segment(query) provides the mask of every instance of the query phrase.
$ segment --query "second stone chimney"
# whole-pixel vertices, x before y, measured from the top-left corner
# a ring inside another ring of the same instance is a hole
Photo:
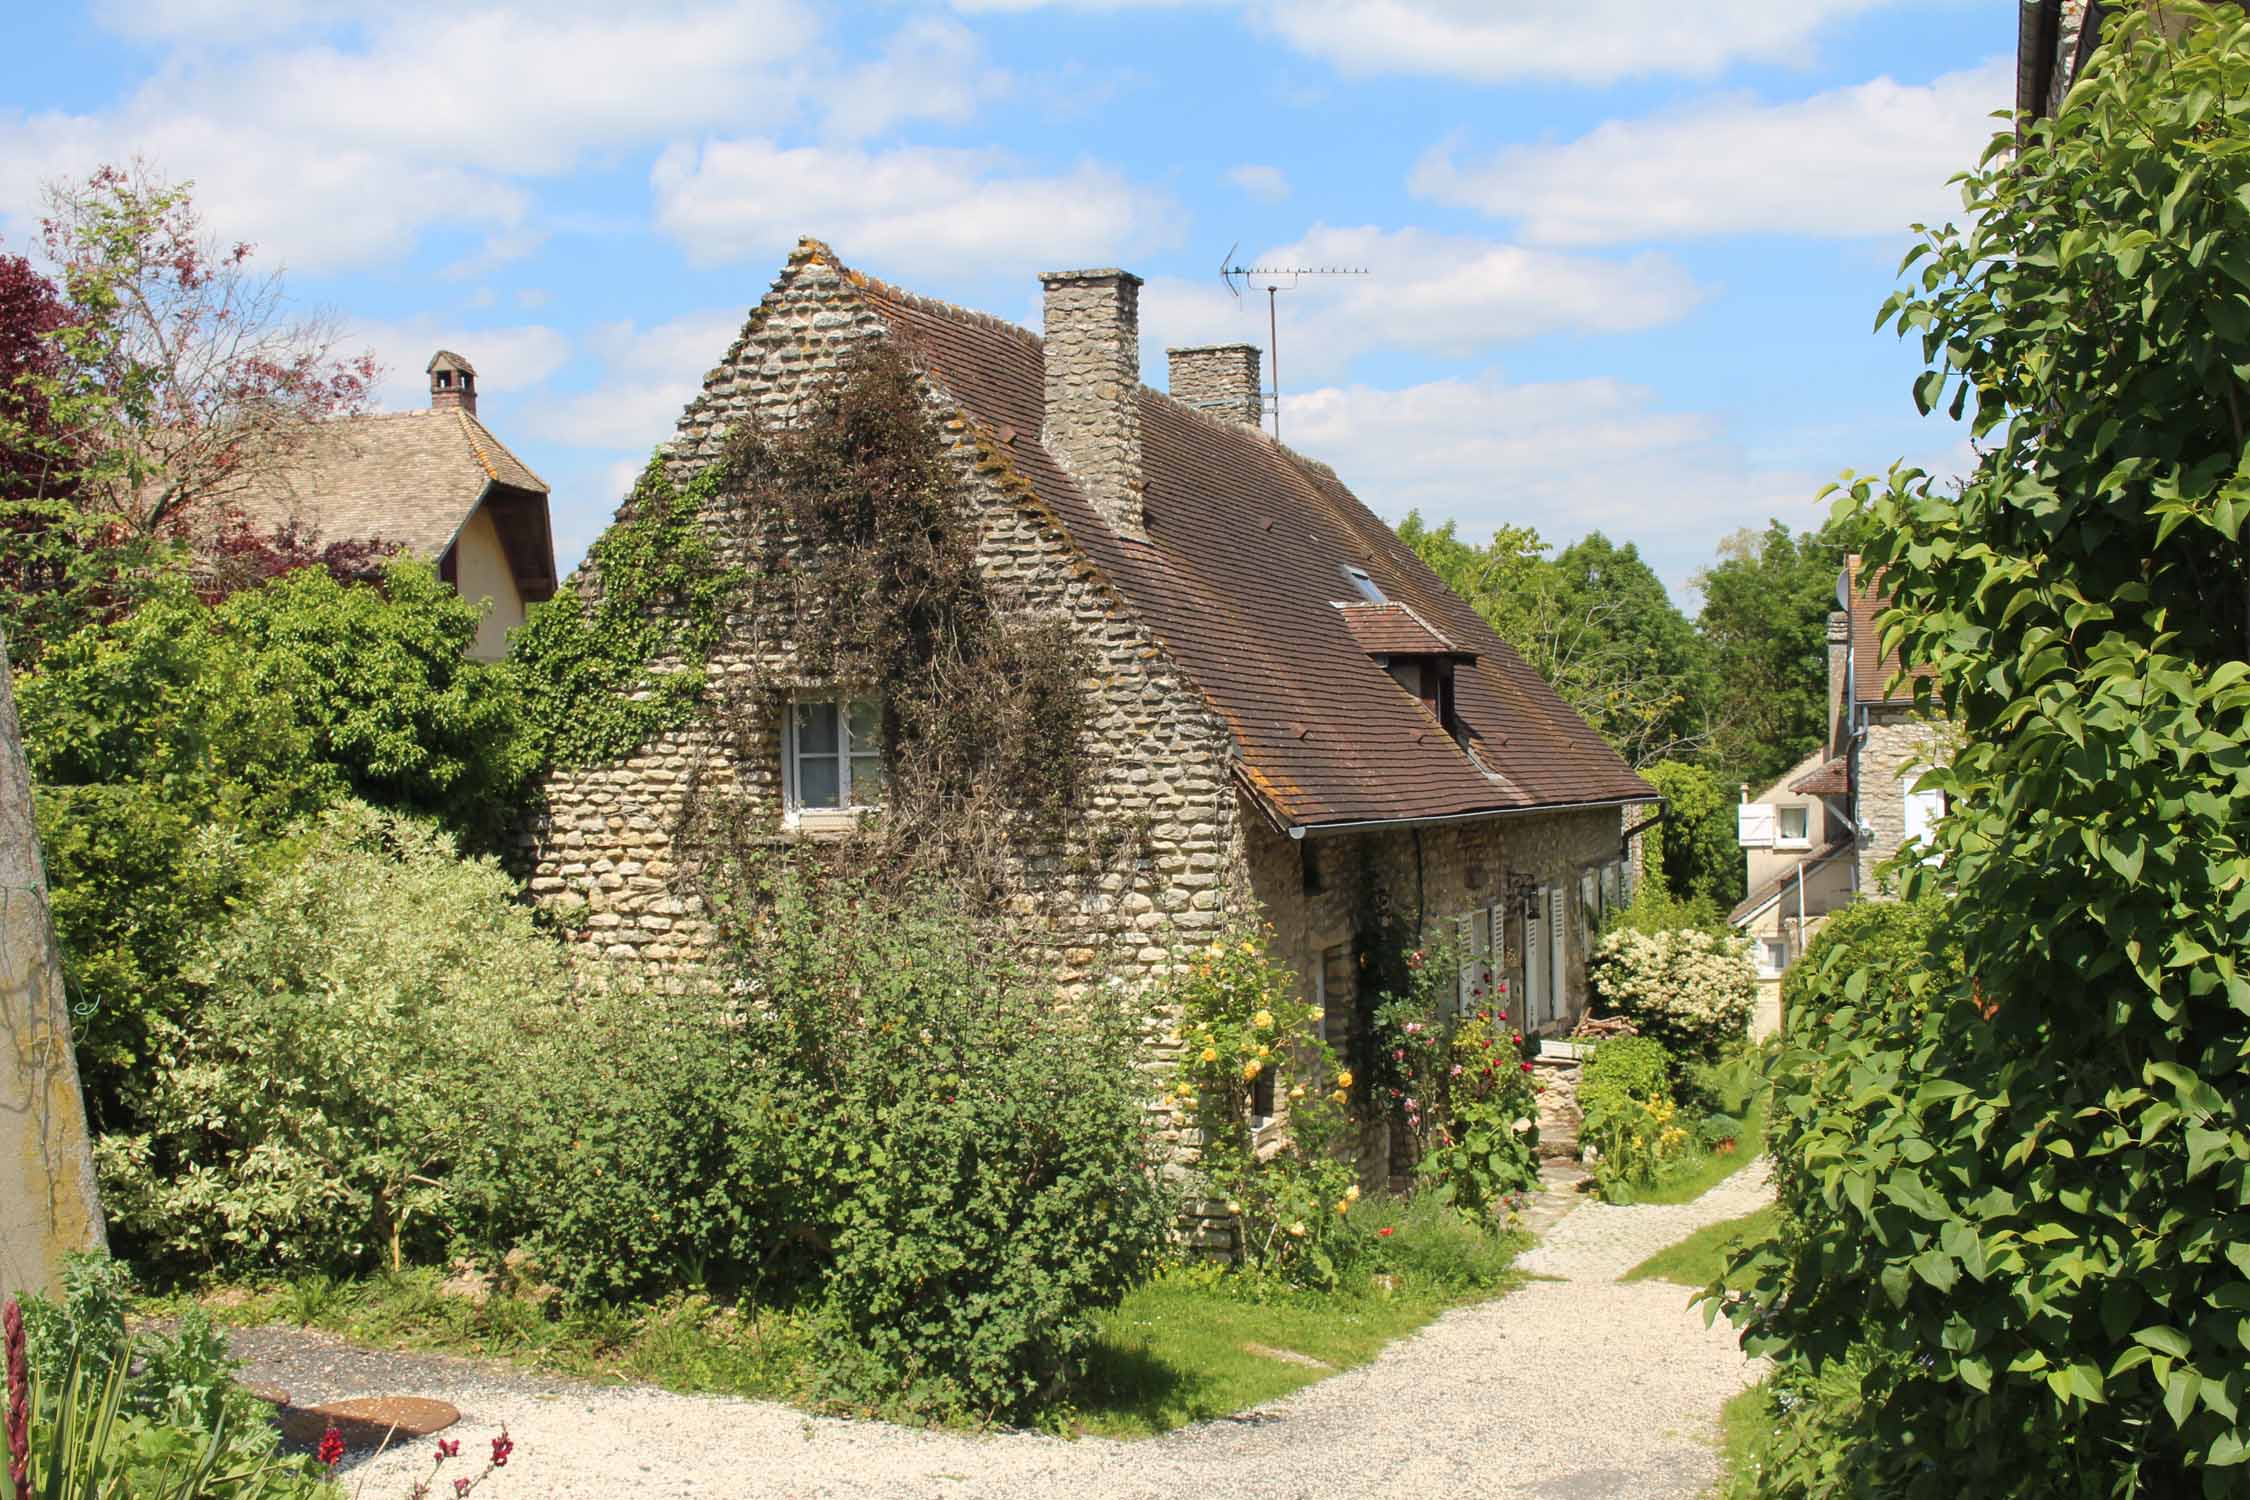
[[[432,410],[461,409],[473,416],[476,412],[475,371],[466,359],[452,351],[440,349],[434,354],[425,371],[430,376],[431,406]]]
[[[1253,344],[1236,343],[1167,349],[1169,395],[1184,404],[1253,428],[1262,426],[1261,350]]]
[[[1138,293],[1142,279],[1117,268],[1044,272],[1045,406],[1042,443],[1079,485],[1097,512],[1122,536],[1145,540],[1145,477],[1139,397]]]

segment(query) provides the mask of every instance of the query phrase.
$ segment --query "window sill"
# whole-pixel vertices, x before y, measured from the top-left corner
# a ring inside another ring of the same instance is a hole
[[[1807,839],[1776,839],[1771,846],[1774,850],[1793,851],[1809,850],[1813,847],[1811,840]]]
[[[785,834],[811,840],[844,838],[857,831],[863,819],[877,810],[869,808],[845,810],[799,811],[785,815],[783,825]]]

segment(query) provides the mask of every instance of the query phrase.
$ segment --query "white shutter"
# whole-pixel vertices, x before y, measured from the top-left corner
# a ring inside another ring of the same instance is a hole
[[[1774,839],[1775,809],[1772,804],[1744,803],[1738,806],[1738,841],[1741,847],[1771,847]]]
[[[1932,840],[1938,822],[1945,813],[1943,792],[1934,791],[1911,791],[1906,794],[1904,805],[1904,831],[1906,839],[1920,839],[1925,846]],[[1934,862],[1937,856],[1933,852],[1924,856]]]
[[[1456,1006],[1459,1013],[1470,1010],[1470,996],[1475,968],[1475,959],[1473,949],[1473,922],[1471,916],[1461,916],[1455,920],[1456,939],[1458,955]]]
[[[1541,1024],[1547,1016],[1547,989],[1545,968],[1548,952],[1544,938],[1545,924],[1543,919],[1546,903],[1546,893],[1543,887],[1536,894],[1525,924],[1524,955],[1526,1021],[1533,1026]]]
[[[1567,1010],[1567,985],[1568,967],[1566,929],[1567,888],[1559,884],[1549,888],[1551,961],[1549,995],[1549,1019],[1559,1019]]]

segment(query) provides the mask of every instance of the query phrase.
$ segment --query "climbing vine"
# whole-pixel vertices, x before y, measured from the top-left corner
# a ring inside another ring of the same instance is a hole
[[[887,781],[882,810],[843,843],[867,871],[896,879],[934,870],[991,899],[1015,887],[1024,858],[1055,854],[1070,845],[1115,852],[1107,821],[1087,816],[1099,766],[1089,731],[1096,664],[1066,618],[1023,610],[997,598],[978,561],[978,512],[971,471],[956,459],[927,404],[918,372],[890,347],[876,345],[811,392],[791,425],[739,430],[722,466],[738,490],[754,576],[756,651],[786,659],[797,681],[866,691],[881,702],[880,735]],[[745,760],[767,758],[787,692],[769,681],[732,705]],[[703,798],[690,841],[720,851],[752,829]]]
[[[701,516],[728,482],[725,465],[710,465],[683,484],[674,482],[659,457],[644,470],[620,519],[590,549],[585,570],[599,585],[592,599],[574,581],[534,610],[512,639],[509,661],[524,686],[532,733],[544,765],[570,767],[621,760],[652,738],[691,721],[704,692],[706,666],[745,580],[742,570],[725,565]]]

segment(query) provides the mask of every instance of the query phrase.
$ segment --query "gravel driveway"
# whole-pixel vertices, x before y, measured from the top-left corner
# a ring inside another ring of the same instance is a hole
[[[478,1492],[488,1500],[641,1497],[1086,1497],[1090,1500],[1309,1500],[1313,1497],[1538,1497],[1542,1500],[1693,1500],[1715,1479],[1718,1408],[1755,1376],[1724,1323],[1707,1330],[1686,1289],[1665,1282],[1617,1283],[1622,1272],[1701,1226],[1750,1212],[1770,1197],[1758,1165],[1685,1206],[1616,1208],[1588,1201],[1562,1217],[1518,1264],[1540,1278],[1501,1300],[1452,1311],[1367,1364],[1250,1412],[1133,1443],[1011,1434],[980,1437],[814,1417],[778,1404],[541,1380],[474,1362],[364,1353],[298,1333],[250,1332],[241,1345],[256,1378],[280,1378],[300,1401],[408,1389],[457,1404],[465,1459],[504,1423],[518,1444],[512,1464]],[[346,1471],[346,1489],[382,1500],[397,1500],[426,1469],[426,1442]]]

